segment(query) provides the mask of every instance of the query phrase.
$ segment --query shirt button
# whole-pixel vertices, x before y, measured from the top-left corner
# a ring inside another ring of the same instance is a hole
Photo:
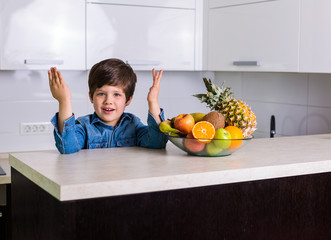
[[[68,124],[68,123],[66,123],[65,125],[67,128]]]

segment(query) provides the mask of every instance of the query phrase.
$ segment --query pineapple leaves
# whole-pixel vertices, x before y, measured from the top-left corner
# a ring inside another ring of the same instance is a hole
[[[212,90],[212,85],[213,85],[210,79],[208,81],[207,78],[203,78],[204,83],[206,88],[208,92],[211,92]]]
[[[206,102],[207,101],[207,97],[206,94],[196,94],[192,96],[196,97],[202,101],[200,102]]]
[[[203,78],[204,84],[206,88],[207,92],[206,94],[196,94],[192,96],[199,98],[203,104],[204,101],[210,109],[215,110],[219,110],[221,107],[223,102],[227,102],[231,100],[232,98],[232,92],[230,92],[230,88],[226,87],[223,87],[224,83],[224,81],[221,86],[221,87],[218,86],[211,81],[211,79]]]

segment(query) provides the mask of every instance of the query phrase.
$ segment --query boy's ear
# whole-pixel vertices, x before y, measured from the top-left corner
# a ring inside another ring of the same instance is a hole
[[[89,98],[91,103],[93,103],[93,100],[91,96],[91,93],[89,91]]]
[[[133,97],[132,95],[126,103],[126,107],[127,106],[131,103]]]

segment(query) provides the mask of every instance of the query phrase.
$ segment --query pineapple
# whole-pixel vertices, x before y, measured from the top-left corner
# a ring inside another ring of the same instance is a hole
[[[235,126],[241,129],[243,133],[244,137],[250,136],[256,129],[256,119],[255,115],[252,110],[248,107],[246,103],[240,100],[235,99],[230,91],[230,88],[224,88],[223,83],[221,87],[219,87],[213,83],[212,83],[210,79],[203,78],[203,80],[207,90],[207,94],[199,94],[193,95],[201,100],[201,102],[205,102],[211,110],[215,110],[220,112],[224,115],[225,119],[226,125]]]

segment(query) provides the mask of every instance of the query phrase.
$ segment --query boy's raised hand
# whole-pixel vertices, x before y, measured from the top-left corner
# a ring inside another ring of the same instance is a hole
[[[50,89],[53,97],[59,101],[60,102],[71,101],[71,93],[69,88],[64,80],[60,71],[59,71],[54,67],[48,71],[49,83]]]
[[[49,83],[50,89],[53,97],[59,102],[58,124],[58,130],[60,134],[62,133],[63,129],[64,121],[71,117],[72,115],[71,93],[69,88],[65,81],[64,80],[60,71],[59,72],[56,68],[52,68],[48,71]]]
[[[158,103],[158,99],[160,87],[161,77],[162,79],[163,70],[161,70],[158,72],[153,68],[152,72],[153,74],[153,84],[149,91],[147,98],[149,107],[149,111],[157,122],[161,124],[160,111],[161,113],[160,108]]]
[[[160,86],[160,82],[162,77],[163,71],[164,70],[160,70],[158,73],[153,67],[152,74],[153,72],[153,84],[148,94],[148,99],[147,97],[148,102],[158,102],[158,98]]]

